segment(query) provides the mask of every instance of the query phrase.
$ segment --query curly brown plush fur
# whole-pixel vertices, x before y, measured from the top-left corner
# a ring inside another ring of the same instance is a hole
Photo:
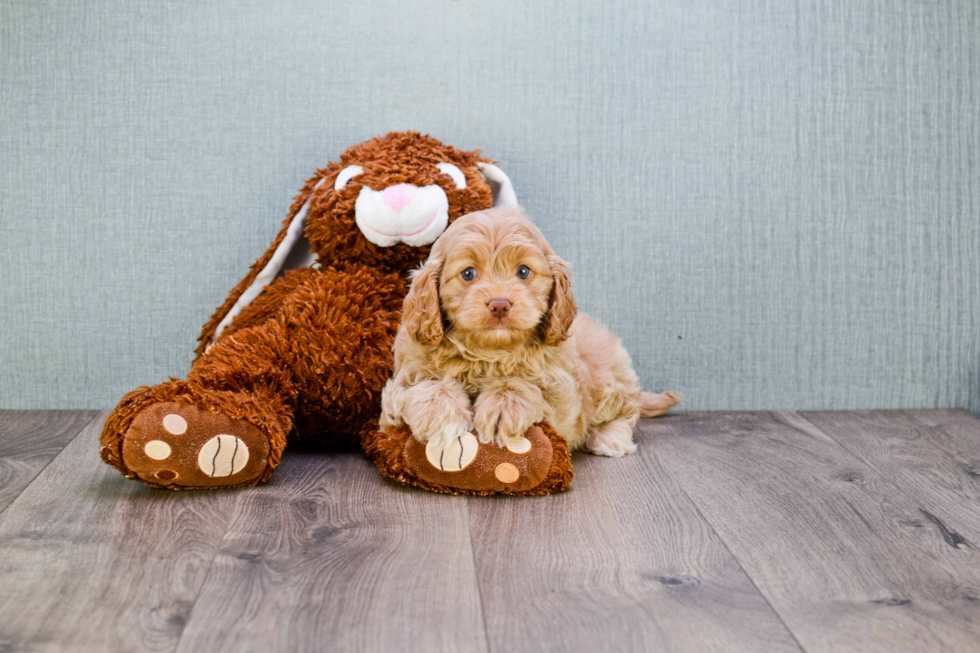
[[[269,478],[277,465],[288,438],[302,438],[326,446],[356,446],[365,423],[378,415],[380,394],[392,368],[392,347],[406,290],[406,273],[428,257],[430,246],[413,247],[403,243],[381,248],[366,240],[355,222],[355,204],[362,186],[379,191],[399,183],[441,186],[449,202],[449,222],[464,214],[493,206],[491,189],[479,173],[480,151],[464,152],[417,133],[392,133],[349,148],[338,161],[316,172],[297,197],[282,228],[269,250],[257,261],[203,328],[196,360],[186,380],[176,379],[151,387],[144,386],[126,395],[105,424],[101,440],[102,458],[127,476],[157,487],[176,488],[253,485]],[[214,339],[220,323],[268,264],[291,223],[312,195],[305,231],[320,266],[293,270],[275,280]],[[212,473],[224,464],[230,473],[207,482],[183,483],[180,470],[167,469],[170,460],[198,460],[189,443],[199,449],[208,438],[215,440]],[[173,408],[177,427],[133,426],[142,409],[161,402]],[[223,449],[233,436],[209,433],[212,422],[198,419],[200,409],[219,414],[238,424],[234,453]],[[248,451],[268,451],[261,473],[251,478],[235,480],[240,457],[248,458]],[[466,187],[461,189],[435,167],[440,162],[451,162],[465,174]],[[360,165],[364,171],[339,191],[333,189],[338,173],[349,165]],[[239,443],[258,442],[262,445],[239,452]],[[171,455],[162,462],[154,456],[162,449]]]

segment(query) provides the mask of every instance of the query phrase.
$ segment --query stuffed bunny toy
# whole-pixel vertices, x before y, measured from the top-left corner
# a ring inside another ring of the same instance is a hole
[[[381,392],[393,368],[392,347],[408,285],[408,273],[426,259],[431,245],[452,221],[464,214],[502,204],[517,204],[513,188],[506,174],[477,151],[465,152],[415,132],[393,132],[352,147],[306,182],[274,241],[203,327],[196,358],[187,377],[137,389],[124,396],[106,422],[100,441],[101,458],[128,477],[162,489],[193,489],[256,485],[272,477],[288,440],[305,440],[325,449],[362,445],[388,478],[442,492],[538,494],[566,487],[572,475],[565,443],[545,423],[534,427],[535,453],[521,460],[524,476],[505,484],[477,464],[461,475],[433,467],[423,454],[413,456],[411,432],[381,433],[375,427]],[[508,452],[488,450],[475,457],[477,461],[508,457]]]

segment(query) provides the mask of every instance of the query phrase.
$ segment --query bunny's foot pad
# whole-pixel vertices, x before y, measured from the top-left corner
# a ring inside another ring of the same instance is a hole
[[[178,402],[160,402],[148,405],[137,414],[122,437],[121,462],[128,472],[151,486],[173,489],[199,489],[256,484],[266,471],[270,449],[269,438],[258,428],[247,422]]]
[[[522,439],[506,447],[480,443],[471,432],[459,438],[446,449],[420,443],[413,437],[409,428],[404,425],[380,431],[374,423],[363,431],[362,442],[364,449],[377,465],[382,475],[402,483],[442,493],[482,495],[503,494],[518,496],[542,495],[566,489],[572,480],[573,470],[566,442],[545,422],[531,427]]]

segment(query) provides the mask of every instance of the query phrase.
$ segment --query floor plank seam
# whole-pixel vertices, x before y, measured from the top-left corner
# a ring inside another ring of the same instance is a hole
[[[449,497],[389,485],[361,455],[297,454],[279,480],[258,489],[173,493],[124,479],[100,459],[97,442],[108,411],[49,411],[0,418],[0,481],[1,586],[0,642],[65,649],[152,648],[163,653],[251,649],[284,650],[339,648],[499,653],[544,648],[558,650],[823,651],[975,650],[978,633],[980,522],[980,420],[967,411],[758,411],[711,413],[640,423],[640,452],[620,467],[589,457],[576,461],[587,487],[548,499]],[[464,535],[470,543],[471,570],[465,570]]]
[[[37,471],[31,479],[18,493],[16,497],[0,510],[0,519],[11,506],[15,505],[22,495],[47,468],[63,453],[65,449],[91,425],[103,412],[96,411],[89,420],[86,421],[71,438],[67,441],[59,452],[53,456],[40,468]],[[86,411],[77,411],[80,412],[88,412]]]
[[[491,645],[484,604],[482,588],[475,549],[475,541],[473,537],[472,524],[470,517],[470,502],[475,499],[467,498],[464,500],[467,529],[467,534],[470,544],[472,561],[477,592],[477,596],[480,606],[481,619],[483,624],[483,629],[487,653],[492,653],[493,650]]]
[[[179,650],[188,626],[191,622],[195,611],[197,609],[199,600],[202,593],[207,584],[214,562],[223,549],[223,546],[232,528],[239,513],[243,499],[244,493],[239,491],[234,511],[231,518],[228,522],[228,526],[220,541],[214,549],[214,553],[208,562],[207,569],[195,594],[191,608],[187,615],[182,626],[180,635],[176,640],[174,647],[170,650],[174,653]]]
[[[668,474],[678,486],[683,494],[691,504],[704,522],[708,525],[742,572],[779,620],[790,636],[802,652],[806,653],[808,649],[806,649],[780,613],[745,568],[742,563],[722,536],[714,524],[707,517],[678,478],[671,472],[668,464],[660,456],[654,446],[654,455]]]

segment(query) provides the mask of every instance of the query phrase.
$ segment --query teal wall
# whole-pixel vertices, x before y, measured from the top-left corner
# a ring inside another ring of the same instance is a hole
[[[272,3],[243,1],[94,1],[0,3],[0,408],[108,408],[129,388],[186,374],[199,327],[270,241],[302,181],[349,145],[390,130],[417,129],[464,148],[481,148],[512,176],[519,197],[561,255],[572,262],[579,304],[622,336],[647,387],[684,391],[689,409],[726,409],[962,406],[980,412],[980,5],[973,0],[825,0],[501,1],[447,0]]]

